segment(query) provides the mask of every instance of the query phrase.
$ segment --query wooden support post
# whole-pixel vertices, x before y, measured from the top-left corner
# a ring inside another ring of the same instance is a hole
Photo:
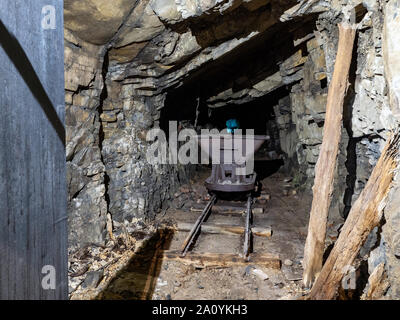
[[[313,198],[307,237],[304,252],[304,264],[303,282],[306,287],[310,287],[315,278],[318,274],[322,267],[322,261],[325,243],[327,218],[331,200],[336,163],[341,135],[341,126],[343,109],[343,105],[348,83],[348,76],[351,60],[356,29],[350,25],[342,23],[338,25],[339,29],[339,41],[334,70],[328,93],[325,122],[323,132],[323,139],[318,160],[315,169],[315,177],[313,189]]]
[[[338,239],[309,294],[305,299],[334,299],[341,281],[348,269],[352,264],[360,249],[373,228],[377,226],[381,219],[383,209],[386,203],[386,197],[389,191],[395,169],[398,168],[398,158],[400,151],[400,132],[397,132],[395,136],[388,141],[364,189],[357,200],[352,207]]]

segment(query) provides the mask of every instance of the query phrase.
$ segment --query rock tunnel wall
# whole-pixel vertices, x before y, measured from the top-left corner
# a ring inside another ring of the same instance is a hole
[[[65,0],[65,47],[67,130],[67,155],[69,206],[70,247],[92,243],[103,243],[107,238],[107,225],[118,231],[124,225],[133,230],[144,226],[143,222],[165,209],[178,186],[187,181],[194,169],[192,166],[170,165],[153,166],[147,163],[145,154],[149,146],[145,135],[151,128],[160,126],[161,114],[168,94],[183,88],[210,109],[233,105],[238,106],[275,94],[271,109],[275,117],[265,125],[276,134],[285,163],[284,169],[292,175],[294,186],[311,191],[322,136],[328,87],[333,71],[338,39],[337,23],[341,21],[343,8],[349,4],[354,7],[359,28],[350,75],[348,93],[345,101],[342,134],[333,198],[330,213],[331,217],[345,216],[363,188],[381,152],[389,131],[399,125],[389,105],[383,65],[382,47],[385,1],[299,1],[203,1],[143,0],[134,5],[129,1],[113,1],[112,9],[106,1],[84,1],[85,5],[76,8],[71,1]],[[378,263],[385,260],[389,279],[398,279],[398,252],[400,231],[397,223],[400,212],[396,200],[396,185],[390,196],[393,200],[386,210],[383,230],[365,245],[366,258],[373,249],[369,261],[371,273]],[[398,285],[394,281],[387,295],[399,295]],[[388,10],[391,15],[397,9],[392,6]],[[193,108],[189,102],[181,108]]]
[[[69,243],[71,248],[91,243],[102,244],[108,236],[107,227],[114,226],[119,232],[124,224],[130,231],[133,227],[140,228],[141,221],[152,218],[165,207],[167,201],[172,197],[178,186],[186,181],[188,172],[193,168],[179,165],[163,165],[155,166],[148,163],[146,159],[146,152],[149,145],[146,141],[146,134],[159,116],[160,97],[131,96],[131,85],[121,85],[116,82],[110,82],[106,79],[108,59],[107,52],[104,46],[93,45],[75,37],[66,29],[65,34],[65,63],[66,83],[67,173],[69,220]]]
[[[102,68],[103,60],[101,54],[102,48],[82,41],[74,36],[69,31],[65,29],[65,72],[66,128],[67,142],[66,151],[69,223],[69,243],[70,247],[84,244],[88,242],[101,243],[106,235],[105,230],[107,218],[107,203],[105,197],[106,188],[105,183],[105,168],[102,158],[100,144],[100,128],[99,109],[104,83],[102,75]]]

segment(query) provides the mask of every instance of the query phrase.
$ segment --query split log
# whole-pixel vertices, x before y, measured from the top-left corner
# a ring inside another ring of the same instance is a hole
[[[217,234],[221,234],[242,235],[244,232],[244,227],[236,225],[220,224],[201,224],[201,232],[204,233]],[[253,234],[257,236],[264,237],[269,237],[272,235],[272,231],[271,227],[252,227],[251,229]],[[177,228],[178,231],[190,231],[193,226],[193,223],[179,222],[178,221]]]
[[[351,209],[337,241],[310,292],[306,299],[332,299],[336,296],[337,290],[343,277],[351,265],[372,229],[378,225],[381,219],[383,209],[386,204],[386,199],[393,179],[394,171],[398,166],[398,159],[400,151],[400,132],[397,132],[387,143],[365,187]]]
[[[328,92],[326,112],[323,134],[323,139],[317,163],[315,169],[315,177],[313,189],[313,198],[307,237],[304,252],[304,264],[303,282],[306,287],[310,287],[315,278],[318,274],[322,267],[322,260],[325,246],[326,226],[333,188],[333,183],[341,134],[341,126],[343,110],[343,104],[348,84],[348,75],[350,67],[355,36],[356,31],[355,27],[343,23],[338,25],[339,29],[339,41],[333,75]]]
[[[243,258],[236,254],[222,253],[211,253],[207,252],[197,253],[190,252],[184,258],[179,251],[163,251],[163,258],[167,260],[178,261],[186,264],[204,267],[223,267],[240,266],[252,264],[258,266],[267,268],[280,269],[281,265],[281,261],[277,255],[269,254],[265,253],[259,254],[251,254],[249,261],[245,261]]]

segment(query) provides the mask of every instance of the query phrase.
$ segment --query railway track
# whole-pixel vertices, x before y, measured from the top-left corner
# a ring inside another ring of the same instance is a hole
[[[204,208],[194,224],[191,229],[188,235],[184,241],[181,250],[181,257],[185,257],[188,252],[200,233],[202,224],[206,221],[208,217],[211,213],[213,206],[217,201],[217,194],[212,194],[210,199]],[[249,255],[251,251],[252,235],[252,207],[253,199],[251,193],[247,195],[245,220],[244,237],[243,250],[241,256],[245,261],[249,261]]]

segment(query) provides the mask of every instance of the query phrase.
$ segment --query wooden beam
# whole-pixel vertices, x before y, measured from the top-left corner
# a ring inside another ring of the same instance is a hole
[[[372,229],[378,225],[381,219],[383,209],[386,204],[386,200],[392,181],[395,169],[398,168],[398,159],[400,147],[400,132],[398,132],[387,143],[365,187],[352,207],[340,234],[330,254],[309,294],[305,299],[332,299],[336,296],[339,285],[349,266],[351,266],[361,247],[370,233]]]
[[[65,133],[64,122],[65,114],[63,4],[63,0],[42,0],[28,1],[0,0],[0,59],[1,63],[0,80],[0,258],[0,300],[51,300],[68,299],[68,246],[67,227],[68,226],[65,145]],[[54,21],[54,27],[47,24]]]
[[[313,198],[307,237],[304,252],[304,265],[303,281],[305,286],[309,287],[322,268],[322,260],[325,246],[326,228],[328,213],[331,201],[334,177],[341,134],[341,127],[343,108],[343,104],[348,84],[348,76],[351,60],[356,30],[353,26],[343,23],[338,25],[339,29],[339,43],[333,75],[329,88],[328,93],[325,121],[323,132],[323,139],[317,163],[315,169],[315,177],[313,189]]]
[[[244,234],[244,227],[236,225],[220,224],[201,224],[201,232],[205,233],[216,234],[231,234],[240,235]],[[271,227],[252,227],[252,233],[257,236],[264,237],[269,237],[272,235],[272,231]],[[177,224],[177,231],[189,231],[193,228],[193,223],[179,222]]]
[[[246,213],[246,205],[244,204],[239,205],[241,206],[233,205],[219,205],[217,204],[212,207],[212,213],[227,214],[240,214],[242,215]],[[202,212],[203,209],[206,204],[194,204],[190,209],[190,211],[195,212]],[[255,207],[253,208],[252,209],[252,213],[257,214],[262,214],[264,210],[262,207]]]
[[[261,254],[251,254],[249,261],[245,261],[243,258],[236,254],[222,253],[211,253],[207,252],[197,253],[189,252],[185,257],[181,257],[181,253],[178,251],[163,251],[163,258],[167,260],[177,261],[181,262],[185,264],[193,265],[205,267],[222,267],[241,266],[251,264],[256,264],[261,267],[277,269],[280,269],[281,265],[281,261],[277,255],[269,254],[265,253]]]
[[[244,214],[245,212],[245,208],[239,207],[234,207],[224,206],[214,205],[212,209],[213,214],[214,213],[233,214]],[[192,206],[190,209],[191,212],[202,212],[203,209],[205,205],[201,203],[202,204],[197,204]]]

